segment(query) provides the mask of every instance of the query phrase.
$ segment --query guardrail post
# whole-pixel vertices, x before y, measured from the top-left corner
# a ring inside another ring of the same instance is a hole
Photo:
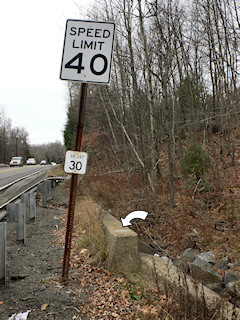
[[[56,180],[52,179],[51,182],[51,188],[54,188],[56,185]]]
[[[35,192],[30,192],[29,195],[29,219],[35,219],[36,222],[36,196]]]
[[[17,204],[18,211],[17,212],[17,216],[16,233],[16,241],[23,241],[24,244],[26,240],[26,224],[25,207],[26,207],[25,202],[22,202]]]
[[[7,243],[6,237],[6,233],[7,223],[5,222],[1,222],[0,225],[0,283],[6,283],[6,241]]]
[[[50,197],[51,183],[51,182],[47,180],[44,180],[43,183],[43,194],[42,192],[43,200],[43,207],[46,208],[47,208],[47,203]]]
[[[23,203],[24,201],[25,205],[25,216],[28,221],[29,217],[29,193],[25,193],[21,195],[21,199]]]
[[[43,182],[40,182],[38,185],[38,192],[42,194],[43,192]]]
[[[6,206],[7,216],[7,221],[10,222],[15,222],[16,220],[17,208],[17,204],[15,203],[10,203]]]
[[[50,198],[51,191],[52,185],[51,187],[52,183],[51,180],[47,180],[47,184],[48,194],[48,201]]]

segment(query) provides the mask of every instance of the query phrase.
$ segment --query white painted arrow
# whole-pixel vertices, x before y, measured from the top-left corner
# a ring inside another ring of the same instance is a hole
[[[145,220],[148,214],[147,212],[143,211],[134,211],[130,213],[123,219],[122,217],[121,219],[123,227],[126,227],[132,225],[130,222],[131,220],[136,219],[140,219]]]

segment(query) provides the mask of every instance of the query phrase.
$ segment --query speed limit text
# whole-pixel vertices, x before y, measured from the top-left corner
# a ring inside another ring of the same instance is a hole
[[[78,27],[71,27],[70,32],[71,30],[70,35],[75,36],[77,35],[78,36],[92,37],[99,38],[109,38],[110,36],[110,31],[106,29],[100,29],[96,28],[96,29],[91,28],[87,28],[87,29],[82,27],[76,28]]]
[[[104,42],[105,41],[95,41],[81,40],[81,36],[82,37],[96,38],[100,38],[105,39],[109,38],[111,34],[109,30],[105,29],[101,29],[95,28],[97,29],[78,27],[80,28],[75,27],[71,27],[70,31],[70,35],[72,36],[76,36],[80,37],[79,39],[73,39],[72,46],[72,48],[79,49],[83,49],[100,50],[101,52]]]

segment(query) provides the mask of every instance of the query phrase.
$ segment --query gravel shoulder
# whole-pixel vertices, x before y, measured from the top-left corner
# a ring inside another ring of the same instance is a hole
[[[86,316],[82,316],[79,310],[79,305],[86,303],[88,298],[81,299],[74,294],[74,282],[66,287],[61,285],[61,276],[62,266],[61,261],[63,257],[63,250],[58,244],[58,237],[56,231],[61,227],[61,216],[67,212],[63,208],[69,200],[64,198],[60,185],[57,185],[51,192],[51,203],[49,208],[43,208],[40,201],[37,206],[37,217],[36,222],[32,221],[27,223],[26,230],[27,238],[25,244],[15,242],[15,224],[8,222],[7,231],[7,283],[0,286],[0,320],[8,320],[11,315],[31,310],[27,318],[28,320],[59,319],[87,319]]]

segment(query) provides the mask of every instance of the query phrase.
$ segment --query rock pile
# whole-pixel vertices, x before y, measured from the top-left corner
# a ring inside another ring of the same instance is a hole
[[[228,296],[230,300],[234,304],[239,307],[240,305],[240,273],[233,270],[240,265],[240,262],[236,262],[235,264],[230,263],[228,257],[226,256],[216,263],[214,253],[210,252],[203,253],[199,253],[194,249],[188,247],[178,260],[173,262],[175,266],[179,268],[183,271],[189,274],[195,279],[199,280],[210,289],[217,293],[221,296]]]

